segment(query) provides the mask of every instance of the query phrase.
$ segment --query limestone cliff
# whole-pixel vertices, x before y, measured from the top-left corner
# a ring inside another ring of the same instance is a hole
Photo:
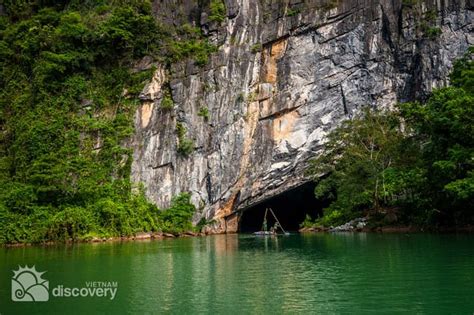
[[[416,0],[338,0],[225,0],[227,18],[222,22],[208,21],[208,5],[191,1],[181,4],[173,0],[154,2],[155,15],[167,23],[192,23],[200,28],[219,49],[205,66],[199,67],[191,61],[174,65],[169,69],[158,67],[153,80],[142,92],[142,104],[136,115],[136,133],[133,139],[134,159],[132,170],[133,181],[145,183],[148,197],[160,207],[166,207],[174,195],[184,191],[191,192],[193,201],[199,210],[194,219],[215,219],[214,232],[235,231],[237,224],[235,212],[307,181],[304,172],[308,160],[318,154],[326,134],[343,119],[349,118],[362,106],[389,107],[397,102],[423,98],[434,88],[447,84],[446,78],[454,59],[461,56],[473,42],[473,1],[430,0],[421,2]],[[177,122],[186,130],[186,137],[193,140],[194,150],[188,157],[178,153]],[[174,104],[172,111],[160,107],[163,96],[170,91]],[[198,115],[201,108],[207,108],[209,115]]]

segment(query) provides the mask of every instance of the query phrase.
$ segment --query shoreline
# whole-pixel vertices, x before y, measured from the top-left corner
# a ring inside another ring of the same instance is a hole
[[[61,245],[91,244],[105,243],[122,242],[148,241],[155,240],[160,240],[180,238],[196,237],[200,237],[210,235],[212,234],[205,234],[207,233],[187,231],[187,232],[172,234],[174,233],[153,232],[155,233],[148,232],[144,232],[138,233],[134,236],[126,236],[104,237],[100,238],[96,237],[89,239],[82,239],[74,240],[70,239],[62,241],[48,241],[37,243],[13,243],[1,244],[0,247],[7,248],[12,248],[31,247],[36,246],[43,247]]]
[[[248,233],[208,233],[187,231],[187,232],[172,234],[174,233],[138,233],[134,236],[121,237],[95,238],[84,240],[74,240],[70,239],[65,241],[48,241],[40,243],[19,243],[1,244],[0,247],[5,248],[43,247],[62,245],[91,244],[105,243],[122,242],[152,241],[183,238],[228,234],[250,234]],[[474,233],[474,225],[468,225],[470,226],[454,227],[428,228],[413,226],[390,226],[371,228],[355,228],[351,230],[345,230],[335,231],[327,227],[312,227],[302,228],[297,231],[298,234],[338,233],[370,233],[379,234],[416,233],[449,234],[454,233]]]
[[[436,228],[432,227],[408,226],[394,226],[372,227],[355,228],[346,230],[334,230],[328,227],[308,227],[302,228],[297,231],[300,233],[334,233],[343,232],[366,233],[433,233],[437,234],[452,233],[474,233],[474,225],[466,225],[468,226],[448,227],[440,227]]]

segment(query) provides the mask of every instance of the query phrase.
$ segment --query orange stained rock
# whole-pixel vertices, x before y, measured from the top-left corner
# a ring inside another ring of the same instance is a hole
[[[270,48],[264,49],[263,54],[264,61],[263,74],[263,81],[270,83],[277,83],[277,62],[284,54],[286,50],[287,43],[287,39],[282,39],[272,44]]]
[[[153,109],[154,107],[154,103],[152,102],[147,102],[142,105],[140,109],[141,124],[142,128],[146,128],[148,125],[150,121],[152,114]]]

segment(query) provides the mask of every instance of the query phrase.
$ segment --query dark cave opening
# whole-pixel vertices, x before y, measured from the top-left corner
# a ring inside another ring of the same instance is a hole
[[[314,219],[322,214],[322,207],[328,206],[315,198],[314,193],[315,183],[311,181],[302,185],[265,200],[260,203],[250,207],[243,211],[239,224],[239,232],[247,233],[261,230],[266,207],[271,208],[286,231],[297,231],[307,215]],[[276,222],[272,215],[268,212],[267,217],[267,226],[270,227]]]

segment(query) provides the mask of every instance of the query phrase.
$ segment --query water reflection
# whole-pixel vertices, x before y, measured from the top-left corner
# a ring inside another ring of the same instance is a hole
[[[309,312],[313,313],[394,312],[415,312],[420,313],[445,312],[468,313],[474,310],[472,295],[474,291],[474,252],[472,235],[393,235],[340,233],[339,234],[298,235],[283,237],[255,237],[251,235],[221,235],[209,237],[142,242],[99,244],[85,244],[69,246],[4,249],[0,251],[1,275],[0,297],[6,313],[28,313],[61,312],[65,309],[74,313],[83,313],[92,311],[142,313],[290,313]],[[48,271],[47,275],[51,286],[57,284],[80,285],[87,281],[118,281],[120,287],[115,301],[102,300],[55,299],[43,304],[15,304],[9,301],[11,270],[26,263]]]

